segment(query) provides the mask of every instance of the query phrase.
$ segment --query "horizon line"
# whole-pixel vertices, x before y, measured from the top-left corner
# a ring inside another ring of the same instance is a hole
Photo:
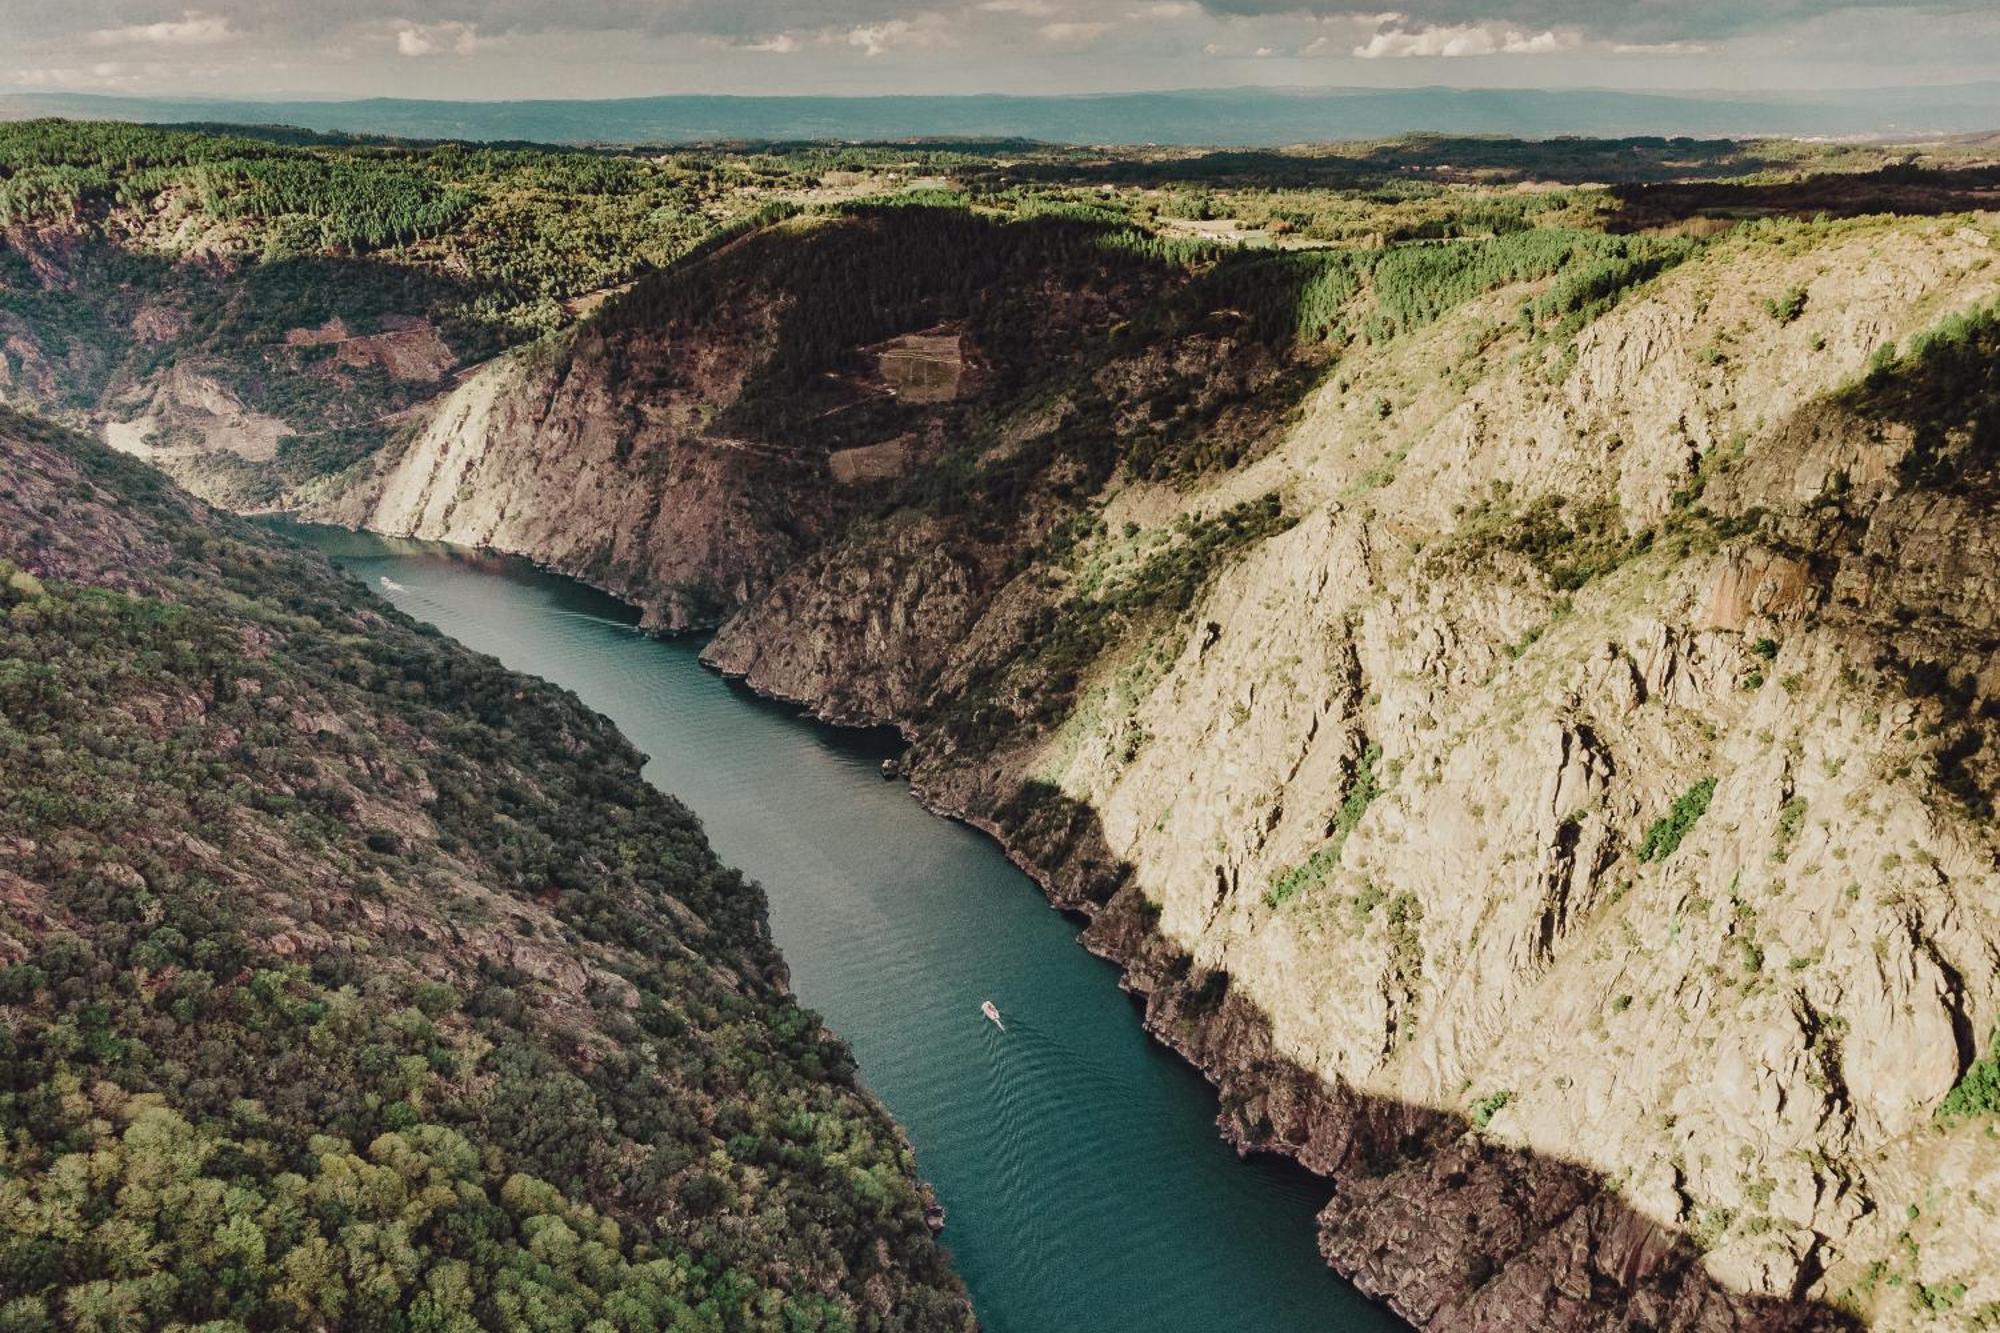
[[[299,92],[259,94],[118,92],[99,89],[0,87],[0,97],[65,97],[109,101],[281,105],[290,101],[339,106],[384,103],[448,106],[599,105],[677,100],[784,102],[959,101],[1077,102],[1121,98],[1244,94],[1326,96],[1416,94],[1522,95],[1598,94],[1637,99],[1769,101],[1901,92],[1947,95],[1955,90],[2000,90],[2000,78],[1936,84],[1896,83],[1834,89],[1730,89],[1707,87],[1660,89],[1626,89],[1597,84],[1516,86],[1473,86],[1434,83],[1401,85],[1354,85],[1250,84],[1177,86],[1168,88],[1037,93],[986,91],[926,93],[883,92],[775,93],[663,92],[607,97],[471,97],[439,98]]]

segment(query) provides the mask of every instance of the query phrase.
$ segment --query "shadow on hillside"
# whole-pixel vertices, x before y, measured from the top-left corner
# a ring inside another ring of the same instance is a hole
[[[1470,135],[1418,135],[1381,145],[1366,155],[1365,161],[1377,167],[1402,172],[1419,171],[1454,178],[1575,184],[1662,181],[1694,176],[1722,177],[1746,175],[1789,165],[1757,143],[1728,139],[1703,139],[1645,136],[1618,138],[1561,137],[1539,140],[1519,140]]]
[[[1888,213],[1931,216],[2000,207],[2000,165],[1950,169],[1898,166],[1872,172],[1818,174],[1795,180],[1771,182],[1688,181],[1629,184],[1613,187],[1617,205],[1610,224],[1613,230],[1630,231],[1667,226],[1696,219],[1739,220],[1765,217],[1836,218]]]
[[[310,426],[307,435],[368,425],[437,391],[428,380],[398,381],[383,367],[340,361],[334,344],[288,344],[288,334],[341,321],[349,334],[374,334],[401,327],[396,316],[430,318],[460,365],[489,357],[519,335],[492,321],[443,313],[474,308],[499,288],[375,256],[294,255],[224,268],[104,240],[18,226],[0,230],[0,341],[11,339],[11,396],[36,410],[138,412],[138,399],[176,364],[185,364],[263,412]]]
[[[1256,1005],[1231,990],[1226,974],[1203,968],[1156,932],[1157,914],[1131,881],[1131,867],[1110,852],[1094,811],[1038,782],[989,812],[1017,854],[1060,906],[1091,917],[1083,942],[1126,968],[1125,984],[1143,1006],[1147,1028],[1207,1074],[1219,1092],[1218,1126],[1241,1152],[1282,1152],[1331,1182],[1334,1194],[1320,1215],[1320,1246],[1335,1269],[1421,1328],[1494,1330],[1706,1330],[1755,1331],[1859,1330],[1858,1319],[1802,1294],[1820,1275],[1818,1254],[1805,1254],[1791,1299],[1743,1295],[1708,1276],[1692,1238],[1627,1206],[1604,1176],[1584,1166],[1508,1146],[1477,1132],[1468,1117],[1332,1085],[1274,1052],[1271,1021]],[[1218,870],[1218,896],[1230,888]]]
[[[1647,136],[1609,139],[1573,137],[1531,140],[1472,135],[1415,134],[1369,146],[1362,151],[1213,150],[1204,152],[1010,163],[999,175],[1010,179],[1048,182],[1289,188],[1368,188],[1411,177],[1447,180],[1541,181],[1562,184],[1663,181],[1694,175],[1737,176],[1793,165],[1751,143],[1726,139],[1694,139]]]

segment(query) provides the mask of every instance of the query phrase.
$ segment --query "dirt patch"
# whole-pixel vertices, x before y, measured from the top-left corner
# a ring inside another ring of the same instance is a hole
[[[146,459],[187,458],[217,452],[232,453],[248,462],[266,462],[275,457],[280,440],[295,432],[284,419],[248,409],[235,393],[212,377],[184,368],[175,368],[159,384],[146,411],[127,420],[105,422],[99,430],[107,445],[122,452]]]
[[[628,282],[585,293],[568,299],[562,302],[565,313],[573,319],[580,319],[598,309],[609,300],[630,291],[634,283]]]
[[[384,316],[382,333],[357,335],[337,316],[316,329],[296,328],[285,333],[287,347],[334,347],[331,365],[360,369],[379,366],[394,380],[402,382],[437,383],[457,365],[457,358],[427,319],[401,316]]]
[[[952,401],[958,397],[966,369],[962,338],[956,333],[929,332],[898,337],[877,349],[878,373],[891,392],[904,402],[931,403]]]
[[[131,332],[143,343],[154,345],[169,343],[183,336],[188,326],[187,316],[182,310],[169,306],[148,305],[140,308],[132,317]]]
[[[828,455],[829,470],[836,483],[849,486],[894,479],[904,474],[910,463],[912,441],[908,436],[882,443],[843,450]]]

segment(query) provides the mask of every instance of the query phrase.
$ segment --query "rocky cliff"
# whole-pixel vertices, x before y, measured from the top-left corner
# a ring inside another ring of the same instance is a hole
[[[1190,487],[1112,480],[1082,541],[1007,578],[920,517],[886,525],[812,557],[726,626],[709,651],[716,666],[845,721],[896,721],[917,738],[916,784],[932,802],[995,829],[1063,900],[1097,912],[1090,942],[1129,965],[1155,1029],[1218,1078],[1230,1132],[1247,1147],[1287,1150],[1335,1180],[1322,1245],[1334,1265],[1423,1327],[1760,1327],[1862,1314],[1893,1328],[1998,1300],[1990,1120],[1938,1113],[2000,1023],[1992,760],[1996,587],[1991,318],[1929,332],[1995,297],[1991,224],[1950,221],[1780,225],[1719,242],[1559,343],[1509,325],[1537,289],[1497,291],[1415,335],[1354,349],[1265,457]],[[1246,500],[1278,496],[1285,521],[1226,551],[1182,610],[1137,610],[1121,595]],[[1089,651],[1051,670],[1051,639]]]
[[[529,555],[633,599],[655,629],[706,628],[763,596],[787,569],[918,485],[951,487],[942,457],[1033,399],[1101,357],[1105,333],[1122,316],[1159,301],[1183,279],[1167,266],[1104,244],[1103,227],[1047,218],[1002,224],[958,209],[897,206],[807,216],[725,239],[617,299],[591,321],[480,367],[418,414],[409,434],[355,471],[304,489],[296,503],[312,518]]]
[[[2000,1022],[1990,809],[1994,607],[1989,390],[1926,333],[1996,294],[1990,225],[1956,219],[1774,224],[1740,231],[1580,317],[1563,298],[1569,271],[1494,285],[1423,319],[1373,323],[1294,405],[1283,368],[1216,312],[1133,347],[1112,336],[1029,395],[988,394],[927,428],[791,450],[706,434],[774,353],[715,358],[754,339],[576,341],[553,358],[502,363],[465,384],[345,517],[379,527],[517,548],[640,597],[661,625],[725,615],[710,662],[837,721],[896,724],[912,737],[919,792],[998,834],[1061,900],[1095,915],[1087,942],[1126,964],[1153,1026],[1223,1087],[1225,1129],[1247,1149],[1287,1151],[1334,1180],[1322,1241],[1330,1262],[1423,1327],[1786,1327],[1866,1315],[1891,1328],[1994,1301],[1984,1120],[1937,1114]],[[841,501],[832,459],[851,449],[896,459],[868,507]],[[1263,413],[1185,412],[1180,384],[1254,382]],[[894,320],[869,330],[861,372],[885,376]],[[1228,460],[1160,467],[1190,440],[1224,439]],[[908,336],[972,311],[942,303],[899,313]],[[1389,299],[1379,271],[1349,297],[1355,326]],[[666,391],[592,358],[670,366]],[[1190,423],[1142,455],[1130,440],[1158,419]],[[916,490],[944,473],[969,501]]]

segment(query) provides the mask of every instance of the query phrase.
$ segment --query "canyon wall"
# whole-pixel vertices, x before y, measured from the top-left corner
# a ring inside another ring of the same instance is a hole
[[[1496,292],[1416,336],[1350,353],[1269,455],[1193,488],[1113,481],[1094,535],[1062,564],[994,580],[927,518],[891,524],[814,554],[722,629],[708,656],[721,669],[843,721],[894,721],[916,736],[915,782],[929,801],[995,829],[1062,899],[1097,913],[1091,943],[1132,966],[1155,1029],[1217,1076],[1239,1142],[1291,1152],[1336,1181],[1321,1242],[1332,1264],[1423,1327],[1763,1327],[1861,1312],[1891,1328],[2000,1300],[1987,1127],[1936,1113],[2000,1022],[1992,758],[2000,542],[1988,455],[1962,457],[1948,479],[1912,466],[1923,432],[1866,389],[1870,359],[2000,292],[1990,223],[1937,220],[1780,231],[1722,242],[1545,353],[1508,326],[1522,291]],[[1043,609],[1107,579],[1172,547],[1174,523],[1278,495],[1291,526],[1237,551],[1185,613],[1121,624],[1053,725],[1025,725],[1044,679],[1006,670],[1047,628]],[[946,714],[980,688],[1007,719],[991,747],[959,744]],[[1806,301],[1789,320],[1766,303],[1793,289]]]

